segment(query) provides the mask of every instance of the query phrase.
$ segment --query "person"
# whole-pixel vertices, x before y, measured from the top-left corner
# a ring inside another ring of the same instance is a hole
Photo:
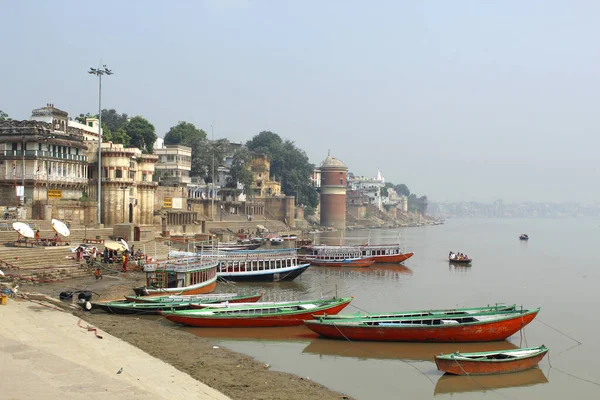
[[[128,257],[128,253],[129,252],[125,251],[122,256],[123,264],[121,272],[127,272],[127,267],[129,259]]]
[[[8,220],[9,216],[9,210],[7,206],[4,211],[4,219],[7,220]]]
[[[59,238],[58,233],[55,233],[54,238],[54,240],[55,246],[57,242],[58,244]]]
[[[35,233],[35,237],[36,243],[39,242],[40,238],[40,232],[38,228]]]
[[[104,263],[108,263],[109,255],[109,249],[105,247],[104,251],[103,252],[103,261]]]
[[[96,280],[99,279],[103,279],[102,273],[100,269],[101,268],[96,268],[94,272],[94,273]]]

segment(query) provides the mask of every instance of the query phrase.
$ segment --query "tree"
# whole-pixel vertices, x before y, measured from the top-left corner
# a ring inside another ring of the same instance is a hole
[[[410,191],[406,185],[404,184],[398,184],[400,185],[395,185],[394,188],[397,194],[407,196],[405,197],[409,197],[411,195]]]
[[[318,204],[318,196],[311,184],[310,179],[314,170],[314,165],[309,162],[306,153],[302,150],[297,148],[293,142],[288,140],[284,141],[278,134],[268,131],[263,131],[247,142],[247,146],[252,152],[265,154],[271,159],[271,178],[281,181],[282,187],[282,191],[287,194],[295,194],[298,203],[315,208]]]
[[[157,136],[155,132],[155,127],[146,119],[140,116],[137,116],[130,119],[123,128],[123,130],[130,139],[130,146],[136,147],[140,149],[145,153],[152,153],[154,144],[157,139]],[[115,132],[119,132],[118,128]],[[107,124],[110,130],[110,125]]]
[[[170,128],[170,129],[166,134],[164,138],[164,143],[167,144],[178,145],[182,145],[191,147],[191,144],[198,141],[205,141],[207,137],[206,133],[202,130],[196,128],[194,124],[188,123],[184,121],[180,121],[176,126]]]
[[[249,151],[246,147],[243,147],[235,152],[233,156],[232,164],[230,168],[230,175],[227,186],[232,188],[236,188],[238,183],[243,184],[243,193],[248,194],[254,181],[253,175],[249,168],[252,158],[252,157]]]
[[[120,114],[114,109],[104,109],[101,111],[102,117],[102,123],[107,125],[111,132],[115,132],[125,127],[128,122],[129,118],[126,113]],[[98,118],[98,115],[95,116]]]
[[[0,121],[10,121],[11,119],[8,114],[1,110],[0,111]]]
[[[79,116],[75,117],[75,120],[80,123],[85,125],[87,117],[88,118],[92,118],[93,117],[97,118],[97,114],[96,116],[89,114],[91,113],[85,113],[87,114],[80,113]],[[103,130],[104,128],[104,123],[103,125]]]
[[[214,165],[215,174],[220,165],[221,165],[225,155],[225,150],[227,146],[228,142],[226,139],[218,139],[220,140],[210,142],[206,140],[191,143],[192,153],[192,169],[191,174],[194,176],[203,176],[206,182],[212,182],[212,170]]]

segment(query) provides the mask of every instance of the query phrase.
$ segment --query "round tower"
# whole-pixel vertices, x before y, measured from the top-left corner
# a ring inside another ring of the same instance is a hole
[[[322,163],[320,169],[321,174],[320,195],[320,225],[325,226],[334,227],[340,229],[346,229],[346,181],[348,168],[343,162],[328,155],[328,156]]]

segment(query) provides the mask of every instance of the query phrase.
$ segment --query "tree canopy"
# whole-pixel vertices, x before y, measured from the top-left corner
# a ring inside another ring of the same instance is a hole
[[[155,127],[146,119],[140,116],[137,116],[130,119],[123,128],[124,133],[131,139],[129,145],[136,147],[147,153],[152,153],[154,144],[157,139],[157,136],[155,132]],[[109,129],[111,128],[107,123]]]
[[[230,168],[230,175],[227,186],[232,188],[236,188],[238,183],[242,184],[244,188],[242,193],[249,194],[254,180],[253,175],[249,168],[252,158],[250,152],[247,148],[243,147],[234,153],[231,167]]]
[[[165,144],[176,145],[182,145],[186,146],[191,147],[191,144],[197,141],[205,141],[207,137],[206,133],[203,130],[196,128],[194,124],[183,121],[181,121],[175,126],[170,128],[170,130],[166,134],[164,138]]]
[[[7,121],[11,120],[11,119],[7,113],[1,110],[0,111],[0,121]]]
[[[102,117],[102,123],[106,125],[111,132],[116,132],[120,129],[124,129],[125,125],[128,123],[129,119],[128,114],[124,113],[120,114],[114,109],[104,109],[101,111]],[[98,118],[98,115],[95,116]]]
[[[271,159],[271,177],[276,180],[280,181],[282,185],[282,191],[287,194],[291,194],[295,195],[298,203],[311,207],[316,207],[318,204],[318,195],[312,186],[310,179],[314,170],[314,165],[309,162],[306,153],[302,150],[297,148],[293,142],[288,140],[283,140],[278,134],[268,131],[263,131],[247,142],[248,149],[253,152],[266,154]]]

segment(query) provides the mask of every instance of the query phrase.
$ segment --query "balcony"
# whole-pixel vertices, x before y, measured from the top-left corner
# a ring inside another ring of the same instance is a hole
[[[186,184],[190,184],[191,182],[191,177],[161,177],[160,176],[159,181],[162,185],[171,185]]]
[[[69,160],[76,161],[87,162],[87,156],[62,153],[58,153],[39,150],[26,150],[24,155],[26,159],[35,158],[48,158],[62,160]],[[16,158],[21,159],[23,158],[23,151],[19,150],[2,150],[0,153],[0,157],[8,159]]]

